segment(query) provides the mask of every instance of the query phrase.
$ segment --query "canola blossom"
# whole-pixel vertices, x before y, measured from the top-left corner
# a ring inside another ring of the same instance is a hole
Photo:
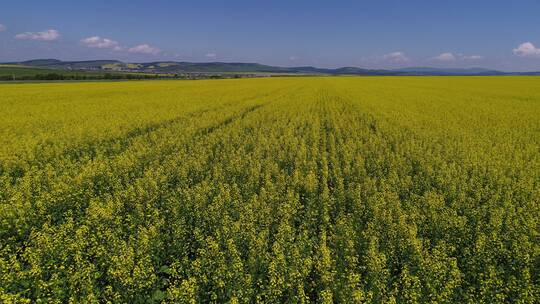
[[[294,77],[263,79],[78,83],[0,84],[0,303],[483,303],[539,303],[540,280],[540,81],[534,77]]]

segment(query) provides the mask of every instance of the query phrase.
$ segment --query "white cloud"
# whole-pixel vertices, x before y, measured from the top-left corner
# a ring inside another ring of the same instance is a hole
[[[370,67],[375,67],[379,68],[383,66],[387,66],[402,65],[410,63],[411,59],[407,57],[405,53],[400,51],[395,51],[397,52],[392,52],[387,54],[362,57],[359,59],[358,64],[370,66]]]
[[[294,61],[298,60],[298,57],[294,56],[290,56],[289,59],[290,61]]]
[[[205,56],[205,57],[210,58],[216,58],[217,56],[217,54],[213,53],[207,53]]]
[[[480,60],[484,59],[484,57],[480,55],[464,55],[460,57],[464,60]]]
[[[161,51],[160,49],[153,47],[147,44],[141,44],[128,49],[128,52],[132,53],[145,54],[149,54],[156,55],[160,53]]]
[[[58,31],[53,29],[50,29],[45,31],[39,32],[28,32],[17,34],[15,37],[16,39],[25,40],[48,41],[53,41],[57,40],[60,36],[59,32]]]
[[[525,57],[540,57],[540,48],[536,48],[534,44],[530,42],[526,42],[521,44],[515,49],[513,49],[513,53],[518,56]]]
[[[112,49],[118,51],[122,50],[122,48],[118,42],[107,38],[103,38],[98,36],[92,36],[94,37],[89,37],[81,40],[81,43],[86,46],[90,48],[108,49]]]
[[[402,63],[407,63],[411,60],[402,52],[393,52],[383,56],[383,59],[390,62],[399,64]]]
[[[460,53],[454,54],[450,52],[446,52],[432,58],[429,59],[444,62],[450,62],[459,60],[464,61],[469,61],[480,60],[484,59],[484,56],[478,55],[466,55],[462,53]]]
[[[456,59],[456,58],[453,53],[447,52],[445,53],[443,53],[433,58],[435,60],[447,62],[451,61],[455,61]]]
[[[5,25],[1,24],[0,25],[0,32],[6,31],[7,29],[7,27]]]

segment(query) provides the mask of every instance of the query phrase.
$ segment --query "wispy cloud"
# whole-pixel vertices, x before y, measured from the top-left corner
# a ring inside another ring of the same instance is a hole
[[[480,60],[484,59],[484,56],[478,55],[464,55],[460,57],[464,60]]]
[[[142,44],[130,48],[129,47],[128,52],[132,53],[145,54],[149,54],[156,55],[160,53],[162,51],[161,50],[152,46],[148,44]]]
[[[455,54],[450,52],[446,52],[434,57],[430,58],[429,60],[444,62],[466,61],[473,61],[480,60],[484,59],[484,56],[478,55],[466,55],[461,53]]]
[[[410,60],[405,54],[405,53],[398,51],[399,52],[394,52],[387,54],[386,53],[383,57],[384,60],[392,63],[401,64],[410,62]]]
[[[536,48],[534,44],[530,42],[527,42],[520,44],[517,48],[513,49],[513,53],[517,56],[524,57],[540,57],[540,48]]]
[[[393,66],[399,66],[409,64],[413,61],[403,52],[401,51],[397,51],[389,53],[382,55],[377,55],[371,56],[361,57],[358,64],[365,65],[371,67],[377,67],[377,68]]]
[[[98,36],[92,36],[94,37],[89,37],[81,40],[81,43],[86,46],[90,48],[108,49],[112,49],[116,51],[119,51],[123,49],[118,42],[107,38],[103,38]]]
[[[456,60],[456,56],[452,53],[448,52],[445,52],[431,59],[444,62],[449,62],[454,61]]]
[[[26,32],[18,34],[15,37],[16,39],[25,40],[48,41],[55,41],[59,39],[60,35],[58,31],[53,29],[49,29],[41,32]]]
[[[297,56],[290,56],[289,59],[291,61],[295,61],[299,59]]]
[[[104,38],[99,36],[93,36],[86,38],[80,40],[81,44],[85,46],[90,48],[107,49],[111,49],[115,51],[126,51],[130,53],[137,54],[141,54],[156,55],[160,54],[168,57],[168,53],[165,53],[161,50],[148,44],[142,44],[131,47],[127,47],[123,46],[117,41],[108,38]]]
[[[213,53],[207,53],[205,56],[205,57],[210,58],[216,58],[217,56],[217,54]]]
[[[7,27],[5,25],[1,24],[0,25],[0,32],[6,31],[7,29]]]

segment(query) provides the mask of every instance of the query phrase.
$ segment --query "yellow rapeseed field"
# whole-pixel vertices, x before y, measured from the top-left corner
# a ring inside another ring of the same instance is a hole
[[[80,83],[0,84],[0,303],[193,303],[204,302],[227,303],[332,303],[538,303],[540,292],[540,78],[530,77],[295,77],[285,78],[198,81],[167,81]]]

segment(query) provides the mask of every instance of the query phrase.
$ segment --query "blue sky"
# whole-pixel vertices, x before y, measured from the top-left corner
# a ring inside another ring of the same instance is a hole
[[[324,67],[356,66],[374,68],[392,68],[412,66],[457,67],[486,67],[507,70],[540,70],[540,0],[471,0],[437,1],[433,0],[327,1],[233,1],[201,0],[197,1],[147,0],[40,1],[26,0],[2,4],[0,11],[0,62],[40,58],[56,58],[65,60],[116,59],[127,61],[150,61],[165,60],[188,61],[223,61],[256,62],[273,65],[290,66],[310,65]]]

